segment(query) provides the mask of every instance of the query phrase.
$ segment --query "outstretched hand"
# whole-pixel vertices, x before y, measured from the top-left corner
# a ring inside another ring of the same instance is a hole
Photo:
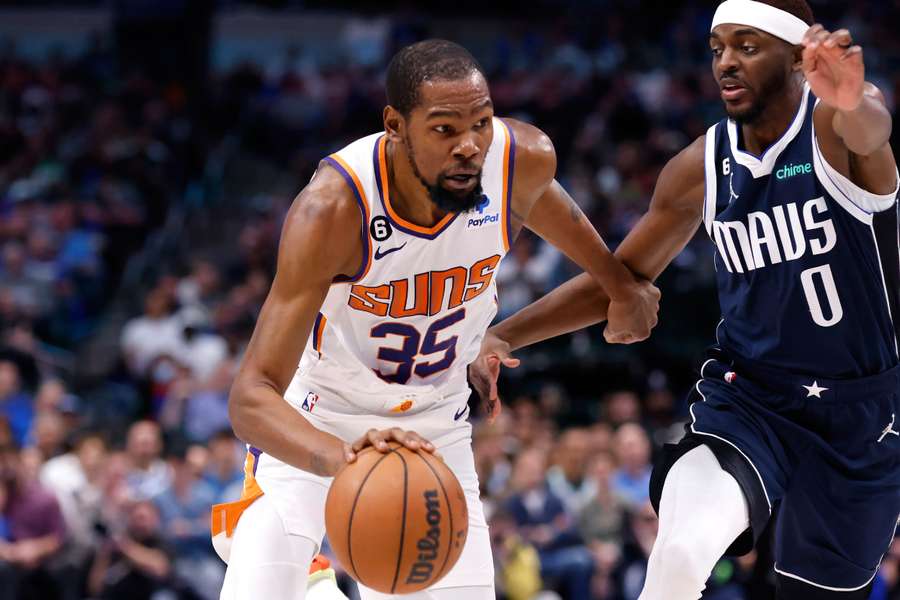
[[[498,391],[497,383],[501,367],[514,368],[519,366],[520,360],[512,357],[509,344],[489,331],[485,335],[479,355],[469,367],[469,380],[482,400],[482,404],[488,423],[493,423],[502,410],[502,406]]]
[[[854,45],[850,32],[845,28],[831,33],[821,25],[817,23],[808,30],[802,42],[803,50],[803,72],[814,94],[825,104],[842,111],[853,111],[862,103],[865,80],[865,71],[862,48],[858,45]]]

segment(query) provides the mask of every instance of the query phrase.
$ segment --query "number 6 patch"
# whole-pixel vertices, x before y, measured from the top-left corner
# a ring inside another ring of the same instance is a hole
[[[387,240],[392,234],[392,227],[386,217],[382,216],[376,216],[371,220],[370,227],[370,234],[375,240],[381,242]]]

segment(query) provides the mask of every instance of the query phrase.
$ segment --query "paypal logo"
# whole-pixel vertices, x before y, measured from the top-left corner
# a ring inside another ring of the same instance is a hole
[[[477,218],[470,218],[467,223],[467,228],[475,228],[494,223],[498,223],[500,219],[500,215],[496,213],[487,215]]]

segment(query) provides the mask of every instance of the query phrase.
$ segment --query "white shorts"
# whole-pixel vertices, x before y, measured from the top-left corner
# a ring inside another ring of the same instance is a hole
[[[384,429],[395,427],[415,431],[433,443],[445,462],[457,477],[466,495],[469,518],[469,529],[465,547],[456,565],[432,589],[471,586],[494,586],[494,573],[489,534],[481,501],[471,442],[471,426],[464,418],[468,393],[442,398],[415,398],[415,409],[397,414],[350,414],[333,408],[343,408],[345,400],[325,396],[322,392],[312,392],[296,379],[284,397],[316,427],[351,443],[371,428]],[[284,523],[285,533],[309,538],[319,547],[325,535],[324,509],[331,478],[322,477],[293,467],[263,452],[256,462],[255,480]]]

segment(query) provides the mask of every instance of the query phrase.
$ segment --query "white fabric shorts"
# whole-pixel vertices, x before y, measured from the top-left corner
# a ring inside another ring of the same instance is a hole
[[[429,394],[421,397],[385,399],[383,405],[388,412],[348,414],[346,400],[318,390],[313,392],[297,377],[285,395],[287,401],[315,426],[351,443],[370,429],[387,429],[393,427],[414,431],[433,443],[445,462],[457,477],[466,495],[469,517],[469,529],[466,544],[459,560],[450,572],[436,585],[435,589],[469,586],[494,586],[494,573],[489,534],[481,501],[471,442],[471,426],[465,418],[468,392],[442,397]],[[331,478],[322,477],[293,467],[263,452],[256,463],[255,480],[283,521],[286,533],[306,537],[320,547],[325,534],[324,509]],[[366,403],[377,401],[370,397]]]

